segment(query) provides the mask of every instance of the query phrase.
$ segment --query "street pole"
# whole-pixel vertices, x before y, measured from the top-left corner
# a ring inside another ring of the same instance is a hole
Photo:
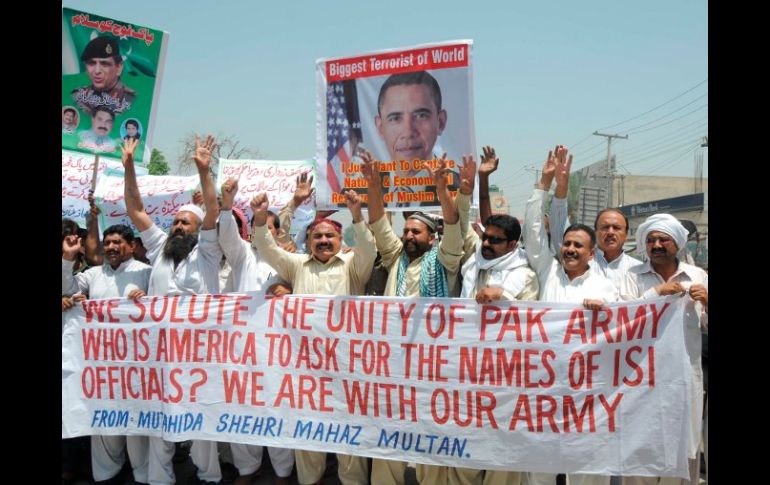
[[[614,207],[613,200],[614,167],[612,167],[611,158],[611,144],[613,138],[624,139],[628,139],[628,135],[623,136],[616,134],[612,135],[608,134],[604,134],[595,131],[593,135],[606,137],[608,142],[607,149],[607,178],[608,182],[606,207]]]

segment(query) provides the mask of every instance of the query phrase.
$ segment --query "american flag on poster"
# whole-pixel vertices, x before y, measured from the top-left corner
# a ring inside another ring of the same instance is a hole
[[[343,179],[342,168],[342,163],[350,163],[350,127],[348,119],[342,82],[331,82],[327,88],[327,181],[334,192],[340,193],[343,187],[339,181]]]

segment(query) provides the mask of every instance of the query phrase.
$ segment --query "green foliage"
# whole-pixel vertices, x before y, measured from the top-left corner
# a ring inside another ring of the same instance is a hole
[[[168,175],[170,170],[167,162],[165,157],[161,151],[157,149],[152,149],[151,160],[148,166],[148,170],[150,175]]]

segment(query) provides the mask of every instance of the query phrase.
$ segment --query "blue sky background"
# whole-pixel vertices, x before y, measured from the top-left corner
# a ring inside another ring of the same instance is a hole
[[[536,174],[529,169],[540,168],[549,148],[558,143],[568,144],[575,155],[575,169],[605,158],[606,139],[591,135],[595,130],[629,135],[629,139],[612,142],[621,174],[692,176],[694,153],[704,151],[704,176],[708,176],[708,149],[699,148],[700,138],[708,134],[708,3],[704,0],[649,0],[642,2],[593,1],[493,2],[442,1],[335,2],[181,1],[131,0],[127,1],[67,0],[64,6],[164,30],[170,34],[153,144],[172,162],[181,150],[180,139],[189,131],[229,134],[272,159],[312,159],[315,149],[315,59],[353,55],[384,49],[457,39],[473,39],[474,110],[477,146],[494,145],[502,163],[492,180],[510,197],[512,215],[521,216]]]

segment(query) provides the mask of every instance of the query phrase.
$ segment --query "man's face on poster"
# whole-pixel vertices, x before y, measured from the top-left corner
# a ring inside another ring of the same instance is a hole
[[[92,58],[86,61],[86,67],[87,73],[95,89],[101,91],[108,90],[114,87],[122,73],[123,66],[122,62],[118,64],[112,56],[105,58]]]
[[[429,87],[423,84],[394,85],[387,89],[375,120],[376,127],[387,147],[392,160],[411,160],[416,159],[427,160],[433,158],[432,151],[437,138],[443,131],[446,125],[447,115],[445,110],[439,110],[431,94]]]
[[[130,124],[126,124],[126,132],[128,136],[135,137],[137,134],[137,128],[135,125],[128,123]]]
[[[108,112],[103,111],[99,110],[101,111],[97,111],[92,119],[92,130],[99,136],[103,137],[108,136],[113,127],[114,119]]]
[[[71,125],[74,123],[74,119],[75,117],[73,112],[68,110],[63,113],[63,117],[62,118],[63,122],[67,125]]]

